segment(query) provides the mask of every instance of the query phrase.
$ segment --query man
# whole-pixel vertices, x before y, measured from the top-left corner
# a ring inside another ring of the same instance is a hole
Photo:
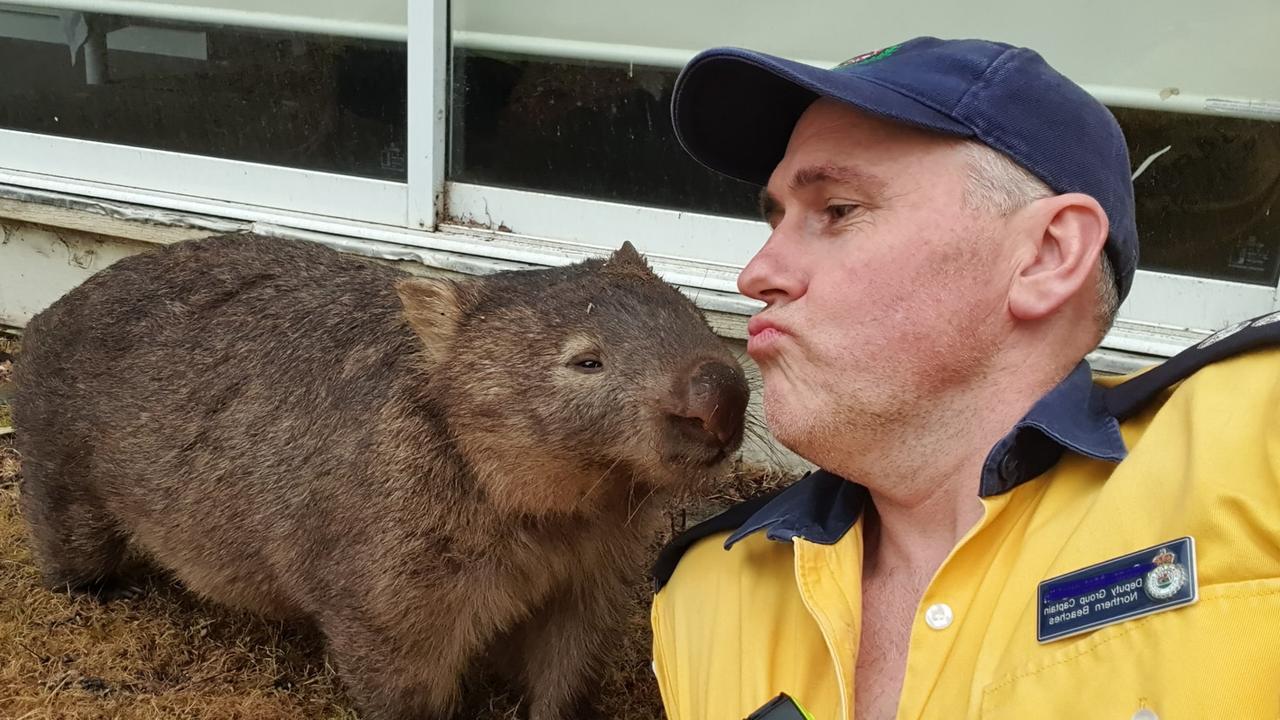
[[[1120,128],[1107,109],[1029,50],[985,41],[916,38],[822,69],[736,48],[706,51],[689,63],[678,80],[672,111],[679,138],[691,155],[718,172],[762,185],[762,209],[773,231],[739,278],[740,291],[767,304],[750,322],[748,352],[762,370],[766,418],[777,439],[820,468],[779,492],[736,507],[695,527],[665,549],[655,568],[654,666],[670,720],[735,720],[784,694],[816,718],[1143,718],[1280,717],[1280,353],[1263,347],[1280,341],[1280,313],[1231,327],[1159,367],[1132,378],[1093,378],[1084,357],[1102,338],[1133,281],[1138,251],[1128,153]]]

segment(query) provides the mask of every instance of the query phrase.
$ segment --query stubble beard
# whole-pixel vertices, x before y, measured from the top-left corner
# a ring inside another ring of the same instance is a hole
[[[893,457],[906,452],[919,459],[939,450],[947,436],[963,431],[963,397],[972,386],[986,382],[996,350],[993,338],[976,327],[959,329],[932,347],[921,349],[921,362],[907,363],[905,369],[888,357],[881,360],[875,372],[822,372],[805,358],[776,358],[762,366],[765,419],[775,439],[786,448],[810,462],[851,479],[862,467],[883,470],[903,465]],[[796,366],[803,361],[807,375]]]

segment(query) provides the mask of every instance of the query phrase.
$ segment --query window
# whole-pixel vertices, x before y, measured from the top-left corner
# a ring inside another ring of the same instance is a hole
[[[1,87],[0,126],[34,133],[397,181],[405,181],[406,77],[405,42],[75,11],[34,9],[2,9],[8,30],[0,30],[0,65],[9,68],[11,81]]]
[[[203,3],[117,2],[0,4],[0,148],[5,168],[175,194],[404,225],[407,172],[407,50],[404,0],[304,9],[280,1]]]
[[[827,66],[865,50],[916,35],[990,37],[1033,47],[1111,107],[1127,134],[1134,166],[1142,249],[1139,277],[1106,346],[1165,354],[1187,344],[1181,329],[1208,330],[1280,307],[1280,213],[1273,213],[1280,190],[1280,46],[1273,41],[1280,5],[1262,0],[1231,0],[1208,7],[1194,0],[1169,0],[1158,7],[1107,4],[1046,17],[1047,6],[999,0],[970,5],[924,0],[906,5],[824,2],[785,12],[758,0],[618,4],[563,0],[373,0],[363,3],[225,0],[40,2],[0,4],[0,67],[17,69],[0,76],[0,181],[126,199],[481,258],[555,265],[632,240],[669,279],[699,291],[703,306],[746,313],[755,305],[736,294],[735,274],[768,235],[755,210],[755,188],[709,172],[685,155],[673,138],[669,114],[672,84],[682,64],[701,48],[725,44],[751,47]]]
[[[449,178],[462,192],[471,221],[508,217],[539,193],[690,212],[748,223],[755,220],[754,188],[715,176],[683,155],[669,128],[670,90],[680,66],[699,48],[720,44],[742,45],[829,66],[858,52],[914,35],[985,36],[1031,46],[1110,106],[1126,132],[1133,161],[1142,247],[1140,276],[1121,316],[1132,323],[1208,329],[1275,307],[1280,268],[1280,215],[1269,212],[1280,196],[1280,77],[1271,71],[1280,55],[1266,28],[1280,27],[1280,8],[1268,2],[1239,2],[1210,9],[1190,0],[1162,4],[1155,16],[1140,6],[1108,7],[1104,24],[1089,12],[1069,13],[1045,23],[1045,6],[1000,0],[975,8],[943,2],[920,2],[913,8],[831,2],[804,12],[777,12],[775,4],[650,2],[624,10],[571,0],[533,6],[498,0],[455,0],[453,7],[453,91]],[[734,268],[765,238],[758,226],[735,226],[725,234],[707,232],[708,246],[696,251],[689,242],[668,249],[679,257],[699,254]],[[487,218],[475,215],[476,185],[495,187],[485,194]],[[1150,344],[1125,339],[1122,327],[1111,340],[1132,349],[1152,349]],[[601,229],[612,226],[601,209]]]

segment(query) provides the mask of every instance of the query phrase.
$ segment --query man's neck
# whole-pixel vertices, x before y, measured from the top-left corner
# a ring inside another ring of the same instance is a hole
[[[946,497],[940,493],[917,504],[901,504],[885,494],[872,491],[867,514],[864,522],[865,534],[864,576],[875,576],[882,573],[907,575],[924,578],[932,575],[963,536],[982,516],[982,507],[976,493],[971,491],[964,497]]]
[[[1066,372],[1043,373],[1038,378],[1025,367],[998,374],[1004,383],[980,383],[976,392],[962,393],[935,403],[931,413],[893,439],[879,444],[880,452],[864,454],[842,475],[867,486],[874,509],[867,519],[868,536],[866,573],[893,569],[932,574],[960,540],[981,518],[983,512],[978,493],[982,469],[991,449]],[[1001,387],[1000,397],[991,397],[991,387]]]

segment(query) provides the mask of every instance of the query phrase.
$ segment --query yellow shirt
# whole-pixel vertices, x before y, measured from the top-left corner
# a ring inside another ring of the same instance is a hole
[[[1136,718],[1165,720],[1280,717],[1280,349],[1280,312],[1229,329],[1149,371],[1130,378],[1091,379],[1084,363],[993,448],[979,486],[984,515],[949,554],[927,587],[913,621],[898,718]],[[652,610],[654,666],[669,720],[740,720],[783,691],[820,720],[851,719],[861,614],[862,488],[819,470],[778,493],[715,517],[674,542],[659,560]],[[1081,633],[1042,641],[1040,636],[1086,622]],[[1162,563],[1182,568],[1154,576]],[[1185,599],[1160,599],[1169,589]]]

